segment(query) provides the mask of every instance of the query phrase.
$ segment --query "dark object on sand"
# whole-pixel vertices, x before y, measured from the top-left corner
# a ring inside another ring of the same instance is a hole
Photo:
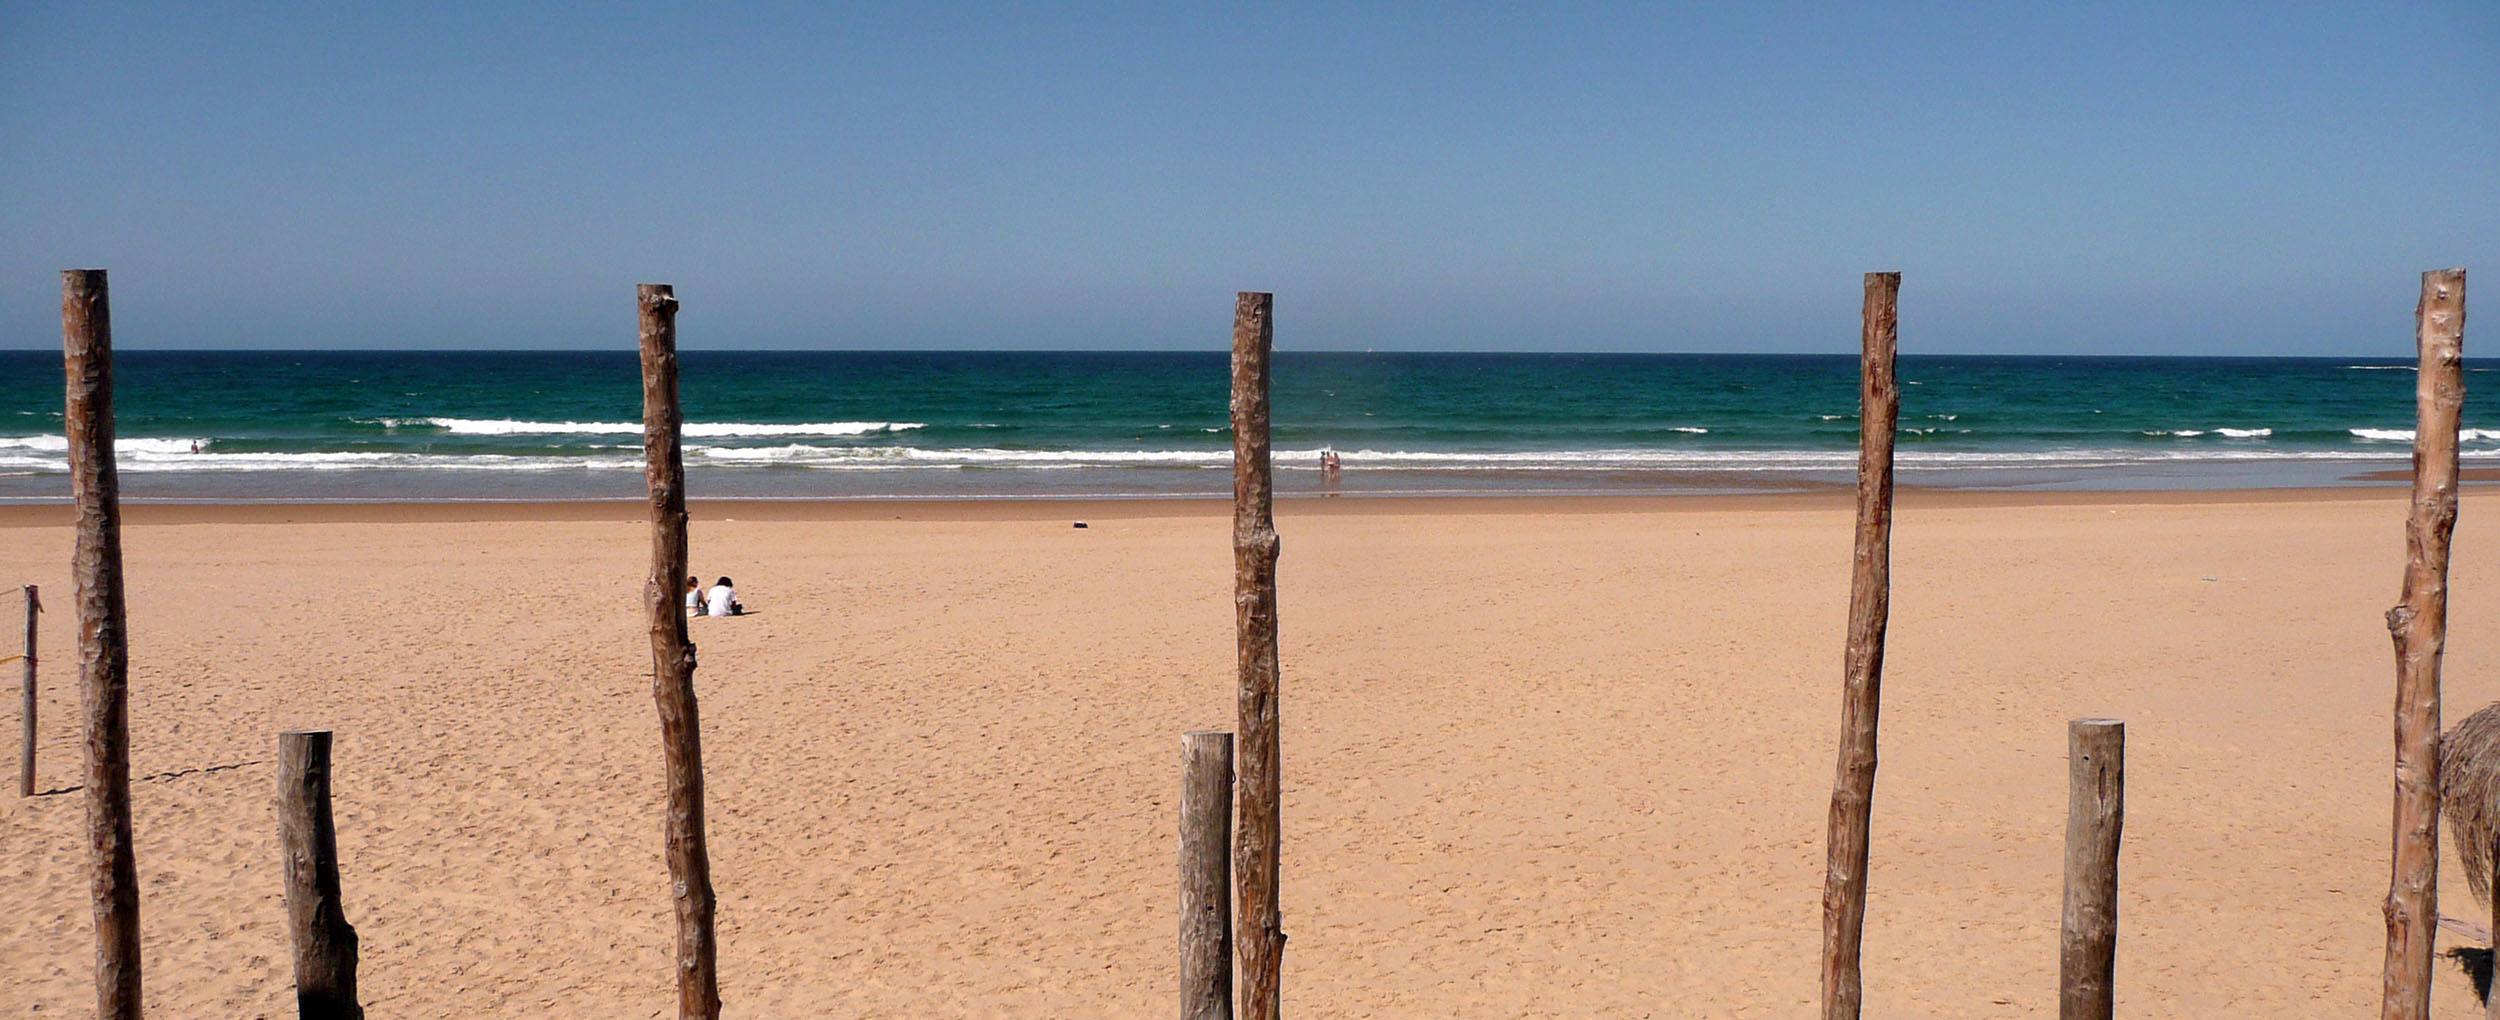
[[[2500,703],[2494,703],[2469,716],[2443,736],[2440,751],[2440,803],[2465,871],[2464,879],[2479,901],[2490,902],[2494,841],[2500,838]]]
[[[1088,528],[1088,524],[1083,521],[1077,521],[1073,523],[1072,527],[1076,529],[1084,529]]]

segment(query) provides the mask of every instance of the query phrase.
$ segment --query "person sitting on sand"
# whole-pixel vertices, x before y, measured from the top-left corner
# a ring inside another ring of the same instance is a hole
[[[684,595],[684,605],[687,612],[700,614],[704,610],[702,589],[698,577],[689,574],[686,580]]]
[[[736,595],[731,579],[723,575],[709,591],[706,597],[706,614],[715,617],[726,617],[745,614],[745,608],[736,599]]]

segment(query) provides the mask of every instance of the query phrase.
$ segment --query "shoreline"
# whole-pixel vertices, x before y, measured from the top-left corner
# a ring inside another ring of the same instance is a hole
[[[836,522],[892,520],[956,522],[1121,520],[1223,516],[1231,510],[1227,497],[1077,497],[1013,496],[976,498],[718,498],[689,500],[693,521]],[[1822,511],[1852,507],[1856,490],[1832,484],[1803,491],[1674,494],[1525,492],[1445,495],[1279,494],[1278,516],[1487,516]],[[123,523],[135,526],[202,524],[608,522],[645,520],[643,499],[606,499],[391,501],[124,502]],[[2275,505],[2297,503],[2400,501],[2409,490],[2391,484],[2250,489],[1994,490],[1920,486],[1898,486],[1895,507],[1908,510],[2120,506]],[[64,502],[0,504],[0,528],[61,527],[72,523],[73,506]],[[2467,479],[2469,491],[2500,480],[2500,473]]]

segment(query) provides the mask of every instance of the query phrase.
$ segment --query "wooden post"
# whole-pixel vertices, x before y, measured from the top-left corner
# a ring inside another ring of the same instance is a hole
[[[639,334],[644,400],[644,437],[653,539],[651,570],[643,593],[654,659],[654,691],[662,732],[668,791],[664,835],[666,857],[673,883],[677,934],[675,957],[680,1020],[717,1020],[720,1010],[716,973],[715,896],[709,876],[699,718],[694,682],[696,656],[677,591],[689,569],[675,322],[678,303],[669,284],[643,284],[638,288]]]
[[[2437,907],[2441,655],[2444,645],[2451,538],[2457,516],[2458,440],[2464,385],[2461,369],[2465,271],[2450,269],[2424,273],[2417,311],[2417,423],[2414,442],[2412,499],[2407,530],[2408,557],[2400,603],[2385,614],[2397,660],[2394,730],[2396,747],[2391,882],[2384,908],[2387,929],[2382,1020],[2428,1020]]]
[[[1281,542],[1273,524],[1270,418],[1271,293],[1242,292],[1237,297],[1232,356],[1230,412],[1234,438],[1234,543],[1238,681],[1239,803],[1235,853],[1243,1007],[1240,1020],[1277,1020],[1281,1010],[1281,963],[1285,940],[1279,902],[1281,824],[1277,564]]]
[[[108,287],[104,269],[63,271],[63,321],[66,383],[65,426],[76,513],[74,592],[79,623],[79,663],[85,731],[85,779],[94,924],[98,942],[96,976],[99,1020],[136,1020],[141,1012],[140,922],[129,781],[127,627],[120,542]]]
[[[22,681],[22,712],[21,796],[33,796],[36,784],[35,748],[38,732],[38,615],[41,611],[37,585],[25,585],[24,589],[25,603],[25,636]]]
[[[2110,1020],[2114,1013],[2114,968],[2117,938],[2118,853],[2123,825],[2124,723],[2113,719],[2077,719],[2069,724],[2069,810],[2066,834],[2065,880],[2060,945],[2061,983],[2060,1020]]]
[[[1180,885],[1179,955],[1182,1020],[1233,1020],[1233,987],[1231,898],[1229,894],[1234,773],[1232,733],[1218,731],[1191,731],[1184,736],[1183,787],[1180,803],[1179,879]]]
[[[357,935],[344,916],[330,790],[332,734],[327,731],[293,731],[280,734],[279,748],[278,811],[288,918],[299,1015],[304,1020],[361,1020],[363,1015],[356,992]]]
[[[1893,496],[1893,458],[1899,395],[1894,374],[1899,273],[1867,273],[1862,310],[1861,433],[1854,560],[1845,665],[1842,731],[1828,821],[1827,864],[1823,897],[1822,1016],[1827,1020],[1857,1020],[1862,1003],[1860,956],[1867,886],[1872,798],[1877,764],[1877,736],[1885,636],[1888,619],[1890,531]]]

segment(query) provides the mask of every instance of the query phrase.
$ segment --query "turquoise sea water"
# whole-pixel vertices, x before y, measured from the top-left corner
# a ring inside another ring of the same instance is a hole
[[[817,497],[1218,494],[1229,491],[1225,353],[830,352],[689,352],[682,357],[689,467],[696,496]],[[1281,488],[1316,490],[1318,449],[1342,451],[1347,492],[1724,491],[1846,482],[1855,463],[1856,359],[1844,356],[1280,353],[1276,360],[1275,437]],[[640,491],[638,366],[631,352],[139,352],[117,360],[121,467],[129,496],[183,499],[487,499],[636,496]],[[1950,486],[2160,488],[2338,483],[2406,462],[2413,409],[2409,363],[2347,359],[1903,357],[1902,480]],[[59,358],[51,352],[0,352],[0,500],[65,499]],[[2500,464],[2500,417],[2469,396],[2466,460]],[[2473,362],[2469,392],[2496,366]]]

